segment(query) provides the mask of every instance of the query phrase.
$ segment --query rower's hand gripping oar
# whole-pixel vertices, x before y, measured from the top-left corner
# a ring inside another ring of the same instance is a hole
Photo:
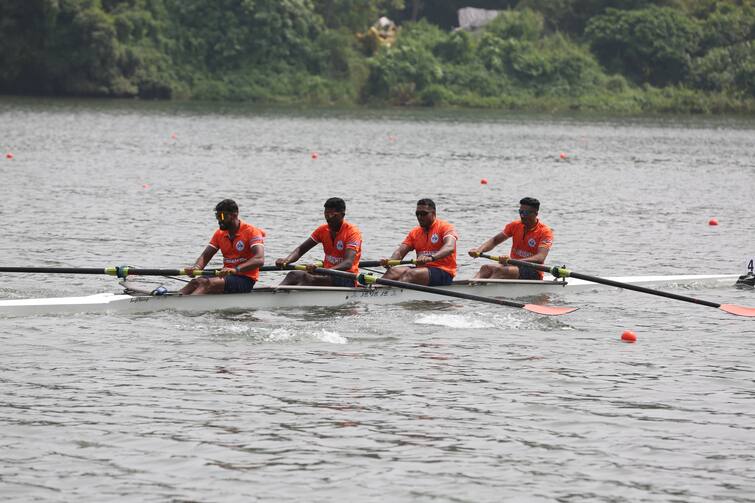
[[[550,267],[542,264],[538,264],[509,258],[506,263],[513,265],[527,267],[550,273],[557,278],[563,278],[572,277],[592,282],[659,296],[706,306],[716,308],[731,314],[748,317],[755,317],[755,308],[730,304],[721,304],[691,297],[649,288],[599,277],[574,272],[564,267]],[[501,257],[480,253],[478,256],[499,262]]]
[[[339,277],[356,280],[365,285],[376,283],[378,284],[439,295],[459,298],[469,300],[519,308],[538,314],[554,316],[571,313],[577,309],[572,307],[561,307],[519,303],[513,301],[464,293],[460,292],[392,280],[365,274],[356,274],[345,271],[331,269],[317,268],[314,273]]]

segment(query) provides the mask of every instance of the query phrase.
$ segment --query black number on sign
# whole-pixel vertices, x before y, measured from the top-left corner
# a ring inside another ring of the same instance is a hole
[[[754,265],[755,259],[751,259],[748,264],[747,269],[750,273],[751,273],[755,272],[754,269]]]

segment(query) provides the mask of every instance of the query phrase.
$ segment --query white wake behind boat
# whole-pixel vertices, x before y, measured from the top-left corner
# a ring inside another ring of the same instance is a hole
[[[353,303],[388,304],[416,301],[448,301],[452,299],[441,295],[402,288],[375,285],[358,288],[287,286],[263,287],[255,288],[253,292],[245,294],[187,296],[172,294],[155,296],[142,294],[106,293],[76,297],[0,300],[0,317],[86,313],[117,313],[132,314],[168,310],[192,313],[219,311],[240,311],[300,307],[333,307]],[[611,288],[583,280],[571,278],[567,280],[462,280],[440,289],[482,296],[509,299],[538,296],[544,294]],[[649,276],[615,277],[607,279],[629,284],[650,287],[664,287],[698,285],[712,286],[721,285],[734,285],[739,275],[679,275],[675,276]]]

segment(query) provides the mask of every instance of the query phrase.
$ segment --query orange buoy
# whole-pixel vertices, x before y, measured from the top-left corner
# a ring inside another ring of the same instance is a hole
[[[625,342],[632,343],[636,342],[637,338],[636,334],[632,331],[628,330],[622,333],[621,340]]]
[[[480,184],[485,185],[489,184],[488,183],[488,179],[487,178],[483,178],[480,180]]]
[[[318,156],[317,152],[312,152],[311,155],[311,159],[314,160],[318,159]]]
[[[715,218],[711,218],[708,223],[710,227],[711,226],[717,226],[718,224],[718,220]]]

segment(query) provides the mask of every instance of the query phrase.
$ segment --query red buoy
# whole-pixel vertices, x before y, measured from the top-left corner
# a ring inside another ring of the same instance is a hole
[[[318,159],[318,156],[317,152],[312,152],[311,155],[311,159],[314,160]]]
[[[9,151],[6,155],[6,158],[10,160],[12,160],[14,157],[14,155],[10,152]]]
[[[483,177],[480,181],[480,184],[485,185],[489,184],[488,183],[488,179],[484,178]]]
[[[625,342],[632,343],[636,342],[637,338],[636,334],[634,332],[627,330],[622,333],[621,340]]]
[[[561,160],[565,160],[567,158],[567,154],[566,154],[562,152],[561,152],[559,156]]]
[[[711,226],[717,226],[718,224],[718,220],[715,218],[711,218],[708,223],[710,227]]]

